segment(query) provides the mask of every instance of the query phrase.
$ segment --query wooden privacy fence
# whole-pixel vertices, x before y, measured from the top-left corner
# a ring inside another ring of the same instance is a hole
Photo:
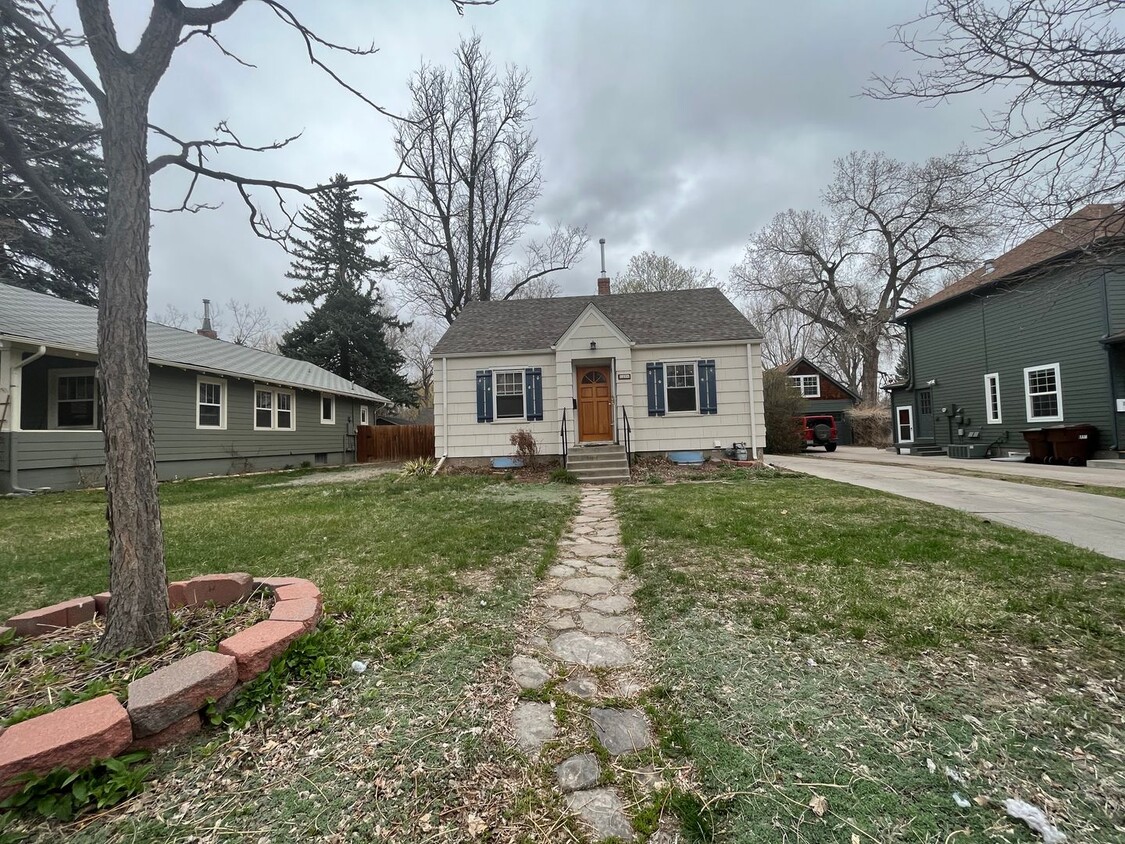
[[[435,452],[435,437],[433,425],[381,425],[377,426],[359,426],[357,430],[357,461],[362,463],[378,460],[401,460],[425,457],[433,457]]]

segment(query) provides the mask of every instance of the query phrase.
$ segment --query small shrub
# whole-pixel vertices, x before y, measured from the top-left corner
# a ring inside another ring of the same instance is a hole
[[[763,399],[766,427],[766,451],[775,454],[799,453],[803,445],[803,433],[799,421],[795,418],[801,415],[803,407],[803,399],[789,380],[788,376],[777,370],[771,370],[763,374]]]
[[[89,767],[73,772],[60,767],[42,776],[28,774],[23,777],[24,784],[20,791],[0,802],[0,809],[24,810],[51,819],[66,821],[88,808],[103,809],[117,804],[141,791],[144,781],[153,766],[138,764],[149,756],[144,752],[136,752],[96,762]]]
[[[431,476],[435,466],[435,461],[431,458],[418,458],[406,461],[398,474],[399,479],[418,478]]]
[[[530,431],[519,429],[510,435],[510,444],[517,450],[513,456],[521,460],[524,466],[535,467],[538,463],[540,451],[537,441]]]
[[[878,448],[886,448],[892,443],[891,417],[889,408],[885,406],[864,405],[848,410],[845,414],[852,428],[853,444]]]
[[[579,479],[577,475],[563,467],[559,467],[551,471],[549,475],[549,481],[558,483],[573,484],[579,483]]]
[[[313,465],[311,461],[305,460],[300,463],[300,468],[305,469],[310,469]]]

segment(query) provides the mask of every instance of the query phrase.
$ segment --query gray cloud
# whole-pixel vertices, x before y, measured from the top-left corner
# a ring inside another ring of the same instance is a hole
[[[497,62],[527,65],[532,75],[545,188],[539,211],[544,223],[586,224],[592,236],[609,239],[610,272],[620,271],[634,252],[649,248],[725,276],[749,235],[782,209],[814,205],[837,157],[862,147],[913,160],[949,152],[972,138],[981,103],[967,100],[934,110],[911,103],[874,102],[858,95],[873,72],[906,69],[907,58],[890,42],[890,28],[911,13],[899,0],[770,4],[740,0],[508,0],[458,16],[444,0],[338,1],[299,6],[308,23],[326,36],[351,43],[375,43],[381,52],[363,59],[335,57],[332,65],[379,103],[397,111],[406,108],[406,80],[422,61],[447,62],[461,35],[477,29]],[[265,8],[250,3],[215,31],[226,46],[260,67],[240,68],[200,38],[179,52],[152,102],[154,120],[187,137],[205,137],[221,119],[254,142],[304,132],[292,147],[264,156],[221,156],[216,163],[261,175],[307,182],[324,181],[337,171],[367,177],[393,168],[387,121],[307,65],[298,39]],[[156,216],[150,302],[195,311],[202,296],[221,301],[233,297],[267,305],[279,321],[295,321],[301,310],[276,298],[289,260],[278,248],[252,237],[236,194],[222,186],[204,186],[198,198],[223,204],[222,210],[196,215]],[[565,292],[587,292],[597,271],[596,248],[564,280]],[[135,38],[143,22],[137,4],[115,4],[123,38]],[[162,174],[153,188],[158,203],[176,204],[184,179]],[[372,215],[382,211],[380,194],[370,191],[364,199]]]

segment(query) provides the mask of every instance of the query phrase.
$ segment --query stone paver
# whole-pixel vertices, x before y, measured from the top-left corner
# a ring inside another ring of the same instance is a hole
[[[614,566],[608,566],[592,564],[588,564],[583,567],[589,575],[596,577],[602,577],[608,579],[618,579],[621,575],[621,568]]]
[[[578,608],[581,604],[581,599],[572,594],[555,593],[547,597],[544,601],[547,606],[557,609],[567,610]]]
[[[586,753],[568,759],[556,767],[556,776],[560,789],[564,792],[572,792],[591,788],[596,785],[600,776],[600,768],[596,754]]]
[[[578,625],[573,616],[569,615],[561,615],[548,621],[547,626],[551,629],[557,632],[561,632],[573,629]]]
[[[598,690],[596,681],[593,677],[585,676],[577,676],[571,678],[561,685],[561,690],[566,694],[586,700],[591,700],[597,697]]]
[[[548,569],[547,574],[552,577],[563,578],[568,578],[573,576],[576,572],[575,568],[565,565],[554,565]]]
[[[525,701],[518,704],[513,713],[513,725],[517,745],[530,756],[537,756],[544,743],[554,738],[556,731],[552,715],[551,705],[547,703]]]
[[[579,616],[579,625],[585,632],[597,634],[605,633],[619,635],[629,634],[633,624],[627,619],[614,616],[608,616],[592,612],[581,612]]]
[[[620,595],[612,595],[592,600],[587,604],[590,608],[599,612],[612,615],[623,613],[631,609],[634,605],[633,601],[628,597]]]
[[[549,680],[551,675],[537,659],[518,655],[513,658],[511,669],[513,677],[519,686],[523,689],[537,689],[541,687]]]
[[[562,588],[568,591],[590,596],[607,594],[613,590],[615,584],[603,577],[581,577],[568,579],[562,582]]]
[[[635,661],[631,650],[621,639],[609,636],[592,636],[578,631],[570,631],[560,635],[550,645],[552,652],[561,659],[569,663],[580,665],[590,668],[620,668],[631,664]]]
[[[614,837],[624,841],[635,841],[635,833],[625,812],[624,805],[615,792],[607,787],[576,792],[566,795],[566,804],[571,811],[592,828],[597,840]]]
[[[589,714],[599,740],[612,757],[645,749],[653,744],[652,736],[647,724],[639,710],[624,710],[592,708]]]

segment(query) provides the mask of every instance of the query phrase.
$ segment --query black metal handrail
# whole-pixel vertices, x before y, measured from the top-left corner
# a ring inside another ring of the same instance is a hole
[[[631,466],[633,462],[630,441],[631,427],[629,422],[626,408],[622,406],[622,415],[624,434],[624,443],[627,461],[627,465]]]
[[[565,469],[567,465],[568,453],[567,421],[566,416],[566,411],[565,407],[562,411],[562,419],[560,433],[562,444],[562,467]]]

